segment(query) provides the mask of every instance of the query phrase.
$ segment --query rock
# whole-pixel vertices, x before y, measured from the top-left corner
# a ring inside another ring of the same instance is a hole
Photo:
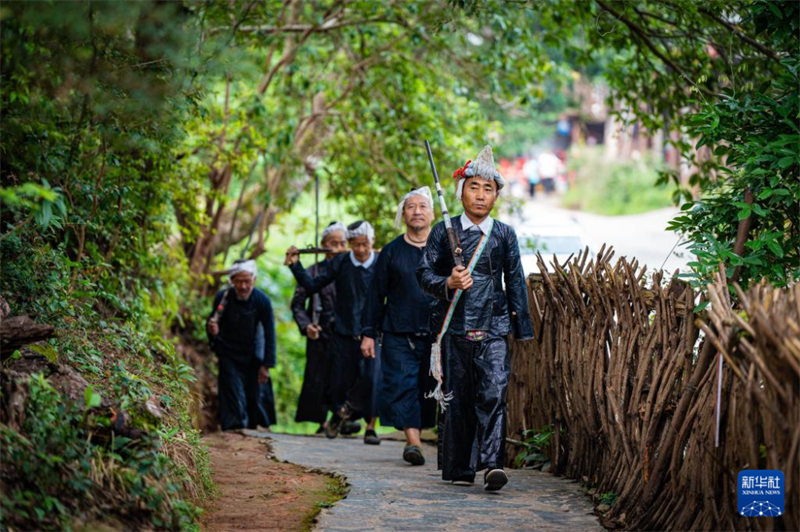
[[[598,512],[603,513],[608,512],[611,508],[611,506],[607,504],[600,504],[594,509]]]
[[[10,306],[2,296],[0,296],[0,326],[3,320],[10,314]]]
[[[88,382],[73,368],[65,364],[59,364],[56,371],[51,375],[49,379],[52,385],[67,398],[73,402],[78,402],[83,400],[86,388],[89,386]]]
[[[160,399],[156,396],[150,396],[145,403],[145,407],[149,413],[159,420],[163,418],[163,413],[160,407]]]

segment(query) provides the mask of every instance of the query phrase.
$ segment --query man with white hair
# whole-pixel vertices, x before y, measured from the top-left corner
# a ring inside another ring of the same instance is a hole
[[[256,261],[236,261],[229,272],[232,287],[221,290],[216,295],[212,313],[207,322],[207,330],[219,362],[218,392],[220,423],[223,431],[247,428],[268,427],[270,423],[261,398],[261,385],[268,382],[270,378],[269,370],[275,366],[276,360],[275,326],[271,301],[265,293],[255,287],[256,271]],[[264,342],[257,342],[258,324],[263,328]]]
[[[335,438],[347,420],[365,419],[367,426],[364,439],[365,444],[381,444],[374,429],[377,416],[377,388],[380,376],[380,357],[365,359],[361,353],[361,316],[366,294],[376,268],[377,253],[373,251],[374,239],[374,229],[367,221],[359,221],[347,226],[347,237],[351,252],[338,255],[331,260],[326,268],[313,277],[305,270],[299,260],[299,250],[293,246],[287,250],[285,264],[289,266],[298,283],[310,294],[318,292],[331,283],[336,283],[336,300],[334,314],[334,332],[331,349],[335,359],[331,385],[332,405],[332,415],[326,425],[326,437]]]
[[[312,422],[320,424],[317,433],[322,433],[330,408],[330,384],[333,365],[333,354],[331,350],[332,329],[336,296],[335,284],[330,284],[313,296],[309,296],[302,286],[297,285],[291,303],[292,312],[301,334],[306,337],[306,360],[304,376],[295,418],[295,422]],[[326,268],[335,256],[347,250],[346,227],[340,222],[332,222],[323,231],[321,237],[321,246],[330,250],[321,261],[308,267],[307,271],[313,277]]]
[[[398,206],[395,224],[398,229],[405,222],[406,231],[384,247],[378,257],[376,271],[371,284],[363,311],[361,350],[365,357],[375,358],[376,338],[381,337],[382,377],[380,391],[379,411],[382,425],[391,425],[405,433],[407,443],[403,452],[403,459],[413,465],[425,464],[420,437],[421,429],[435,426],[436,408],[435,400],[424,397],[437,383],[429,376],[431,340],[429,324],[430,306],[434,299],[423,293],[415,276],[415,272],[424,251],[434,216],[432,195],[428,186],[407,193]]]
[[[456,266],[444,224],[439,222],[432,230],[416,275],[423,290],[439,300],[432,312],[431,329],[436,336],[431,363],[443,376],[442,387],[435,390],[435,396],[446,411],[444,430],[440,432],[442,478],[455,482],[473,484],[477,471],[484,470],[484,490],[491,491],[500,490],[508,481],[504,468],[506,398],[510,369],[507,335],[512,332],[517,339],[531,339],[533,334],[517,237],[513,228],[491,217],[491,213],[505,180],[495,168],[491,148],[487,145],[474,161],[470,161],[454,173],[457,183],[457,196],[464,209],[463,214],[451,221],[459,242],[465,266]]]

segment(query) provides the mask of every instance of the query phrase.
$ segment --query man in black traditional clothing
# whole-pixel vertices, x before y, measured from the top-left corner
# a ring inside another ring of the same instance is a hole
[[[335,284],[330,284],[317,293],[310,297],[301,285],[296,287],[291,303],[292,312],[301,334],[307,337],[306,362],[303,383],[295,418],[296,422],[314,422],[320,425],[318,433],[323,432],[328,413],[331,406],[330,395],[330,383],[333,366],[333,356],[330,349],[336,292]],[[346,251],[346,227],[340,222],[333,222],[323,230],[321,241],[322,247],[331,250],[322,261],[309,267],[307,271],[312,277],[328,266],[329,262],[338,254]]]
[[[336,299],[334,314],[334,332],[331,348],[334,359],[334,365],[331,384],[332,415],[326,426],[325,432],[327,437],[335,439],[346,420],[364,418],[367,423],[364,440],[368,444],[381,444],[374,429],[377,418],[377,389],[380,377],[380,357],[365,359],[361,353],[361,315],[366,293],[375,271],[377,255],[373,250],[374,230],[367,221],[359,221],[349,225],[347,235],[350,252],[337,255],[314,277],[308,274],[299,261],[298,249],[293,246],[287,250],[285,264],[289,266],[298,283],[310,294],[315,294],[331,283],[335,283]]]
[[[381,355],[382,379],[380,389],[379,411],[382,425],[391,425],[405,433],[407,443],[403,452],[403,459],[413,465],[425,464],[420,437],[421,429],[435,426],[436,405],[434,399],[425,399],[425,393],[437,384],[429,375],[431,340],[429,324],[431,297],[423,293],[415,276],[415,272],[424,251],[433,218],[433,201],[428,186],[407,193],[398,207],[395,225],[399,228],[404,221],[407,231],[385,246],[378,257],[376,269],[363,311],[361,349],[365,357],[375,358],[375,338],[381,336]]]
[[[269,427],[270,420],[262,399],[262,386],[270,380],[270,369],[276,365],[276,350],[274,318],[270,298],[255,286],[256,272],[255,260],[236,262],[230,272],[231,288],[223,289],[216,294],[212,313],[207,321],[207,331],[219,360],[219,414],[221,427],[224,431],[245,428]],[[257,325],[263,326],[263,341],[257,341]]]
[[[477,471],[484,470],[484,490],[493,491],[501,489],[508,481],[504,468],[506,400],[510,368],[507,335],[512,332],[517,339],[531,339],[533,334],[517,237],[512,227],[493,219],[490,215],[504,181],[495,168],[491,148],[487,145],[474,161],[470,161],[453,175],[457,180],[457,198],[462,202],[464,213],[452,221],[467,267],[456,267],[443,222],[435,224],[416,274],[423,290],[439,300],[432,313],[431,329],[437,335],[431,363],[436,363],[440,355],[444,379],[442,393],[437,395],[446,408],[440,464],[444,481],[473,483]]]

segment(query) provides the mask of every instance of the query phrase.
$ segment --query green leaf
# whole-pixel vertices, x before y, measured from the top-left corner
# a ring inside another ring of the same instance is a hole
[[[84,395],[85,402],[84,403],[85,409],[95,408],[100,406],[102,401],[101,395],[95,392],[90,384],[85,390]]]
[[[742,220],[748,218],[751,214],[751,208],[749,205],[740,210],[737,216],[738,220]]]
[[[780,258],[783,258],[784,254],[783,250],[780,244],[773,240],[767,243],[767,244],[769,248],[774,254]]]
[[[766,5],[775,16],[780,19],[783,19],[783,14],[781,11],[776,5],[769,1],[765,2]]]

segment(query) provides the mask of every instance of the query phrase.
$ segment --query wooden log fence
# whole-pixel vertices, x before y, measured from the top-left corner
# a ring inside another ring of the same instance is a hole
[[[607,527],[637,530],[800,530],[800,285],[780,290],[761,283],[744,292],[737,287],[738,304],[734,309],[724,273],[709,288],[710,305],[705,311],[694,313],[699,295],[685,282],[674,276],[667,281],[660,270],[648,275],[646,268],[622,258],[612,265],[613,250],[604,248],[595,258],[583,253],[563,267],[553,263],[554,273],[547,273],[543,257],[539,257],[540,274],[529,276],[528,283],[535,341],[512,343],[512,367],[509,391],[509,436],[516,441],[524,439],[526,430],[536,431],[548,426],[553,432],[546,450],[553,473],[577,480],[616,500],[602,519]],[[737,510],[737,475],[742,469],[780,469],[786,477],[786,512],[780,517],[742,517]],[[718,447],[716,411],[720,361],[722,359]],[[511,444],[508,455],[512,457],[520,450]]]

